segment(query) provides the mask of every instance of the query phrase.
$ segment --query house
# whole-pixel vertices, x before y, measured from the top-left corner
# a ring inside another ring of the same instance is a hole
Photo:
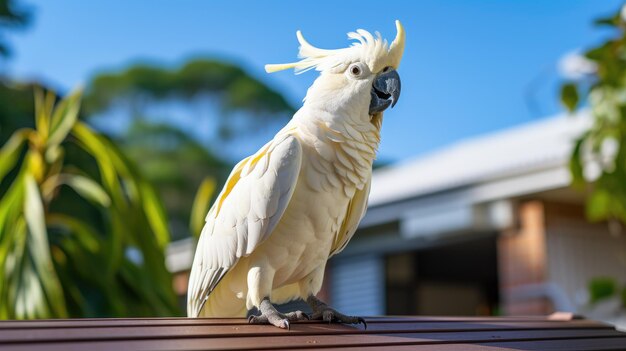
[[[580,312],[587,284],[593,276],[611,276],[626,282],[626,237],[612,232],[606,223],[590,223],[585,219],[583,194],[571,189],[568,162],[574,140],[590,125],[591,119],[584,115],[561,116],[539,120],[509,129],[459,142],[424,156],[374,171],[368,211],[347,248],[329,262],[323,292],[332,305],[345,313],[362,315],[405,314],[434,315],[509,315],[548,314],[554,311]],[[193,255],[191,242],[172,243],[168,255],[168,268],[177,274],[177,291],[184,296],[186,276]]]

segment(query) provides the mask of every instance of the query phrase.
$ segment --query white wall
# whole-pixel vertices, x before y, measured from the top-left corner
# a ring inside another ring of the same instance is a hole
[[[594,277],[603,276],[613,277],[626,284],[626,231],[619,235],[612,235],[609,231],[606,223],[590,224],[582,218],[575,218],[568,216],[549,215],[547,221],[547,241],[548,273],[547,280],[554,283],[561,287],[572,303],[579,308],[584,299],[589,281]]]

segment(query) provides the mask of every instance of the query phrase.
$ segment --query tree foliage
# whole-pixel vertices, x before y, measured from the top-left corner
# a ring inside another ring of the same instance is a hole
[[[245,121],[237,124],[239,134],[245,131],[254,131],[268,122],[293,114],[294,109],[280,94],[249,74],[239,67],[230,63],[209,59],[195,59],[179,67],[170,68],[156,65],[138,64],[120,72],[102,73],[93,78],[87,88],[84,103],[84,111],[86,116],[95,116],[116,107],[126,109],[131,118],[148,117],[147,109],[158,102],[171,101],[185,102],[186,104],[209,101],[221,109],[216,119],[221,136],[232,135],[233,127],[231,119],[234,112],[245,112]],[[198,115],[198,123],[203,122]]]
[[[577,140],[570,161],[570,168],[573,180],[573,185],[588,190],[586,209],[588,218],[595,221],[602,220],[610,220],[614,223],[626,223],[626,17],[626,12],[622,9],[610,17],[596,20],[596,25],[610,28],[615,32],[614,37],[586,51],[583,55],[595,69],[595,74],[581,80],[564,83],[561,89],[561,101],[569,111],[573,111],[586,101],[592,117],[592,127]],[[626,286],[619,288],[614,278],[600,277],[590,282],[591,303],[616,295],[622,300],[622,307],[626,307]]]
[[[20,84],[0,79],[0,145],[7,141],[14,131],[21,128],[34,128],[34,122],[33,117],[34,112],[34,108],[32,95],[33,89],[41,87],[37,84]]]
[[[30,10],[18,6],[14,0],[0,0],[0,56],[8,57],[11,52],[9,44],[5,40],[2,34],[5,29],[16,29],[25,27],[30,22],[31,14]]]
[[[32,91],[41,87],[38,83],[18,83],[0,78],[0,145],[4,145],[0,150],[0,318],[22,318],[112,316],[149,316],[178,314],[170,276],[164,265],[164,248],[172,232],[180,236],[199,233],[215,189],[226,177],[231,167],[231,161],[211,151],[229,148],[224,142],[235,136],[257,134],[267,126],[290,117],[294,110],[280,94],[235,65],[211,59],[196,59],[178,67],[139,64],[118,72],[108,72],[95,76],[88,85],[79,112],[80,94],[74,94],[61,101],[52,95],[39,95],[35,109],[32,102]],[[17,5],[16,0],[0,0],[0,57],[10,54],[9,46],[2,36],[4,29],[25,27],[31,16],[29,9]],[[174,115],[169,115],[168,105],[191,112],[199,125],[210,122],[215,132],[209,139],[201,139],[179,124]],[[109,114],[126,116],[127,126],[120,133],[104,136],[88,126],[94,116],[106,118]],[[208,105],[216,110],[208,117],[194,110]],[[174,219],[168,222],[166,212]],[[159,197],[166,200],[162,207]]]
[[[135,160],[140,170],[157,190],[164,201],[164,205],[169,218],[172,231],[173,239],[179,239],[194,232],[197,228],[188,226],[193,207],[196,212],[207,207],[213,196],[213,189],[199,189],[203,183],[211,184],[222,183],[226,178],[231,167],[229,163],[217,157],[183,131],[171,125],[149,123],[137,119],[118,142],[129,159]],[[201,216],[201,224],[204,224],[205,211]],[[194,220],[194,226],[198,226],[198,220]],[[196,198],[194,203],[194,193]]]
[[[268,126],[277,126],[293,114],[294,108],[276,91],[233,64],[216,60],[199,58],[188,62],[179,67],[139,64],[118,72],[102,73],[94,77],[87,86],[83,114],[89,119],[95,117],[101,120],[111,118],[118,122],[123,115],[122,121],[131,122],[113,137],[130,159],[135,161],[144,175],[158,189],[170,218],[173,237],[178,238],[194,234],[203,223],[204,214],[192,213],[192,200],[196,198],[196,208],[206,208],[213,193],[207,185],[213,183],[213,188],[223,184],[233,164],[225,152],[248,142],[244,136],[257,135]],[[184,127],[176,114],[183,112],[190,119]],[[203,129],[206,133],[198,133],[198,129]]]
[[[0,318],[42,318],[76,316],[141,316],[178,314],[170,275],[164,266],[164,249],[169,241],[167,221],[156,192],[113,143],[78,120],[80,93],[75,93],[57,103],[54,95],[40,93],[36,95],[35,127],[16,130],[0,151],[0,206]]]
[[[591,220],[616,219],[626,223],[626,31],[626,22],[619,12],[611,17],[598,20],[597,25],[609,26],[615,30],[615,37],[585,52],[584,56],[596,66],[596,74],[585,81],[567,82],[562,86],[561,95],[562,102],[570,111],[574,111],[583,100],[587,101],[593,120],[591,128],[577,140],[570,163],[574,186],[581,186],[590,182],[590,192],[587,204],[587,212]]]

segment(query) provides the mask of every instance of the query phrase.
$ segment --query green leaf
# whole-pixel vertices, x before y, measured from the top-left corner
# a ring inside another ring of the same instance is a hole
[[[13,174],[20,157],[25,154],[20,170],[9,185],[7,180],[0,185],[5,189],[0,198],[0,319],[87,316],[176,315],[178,310],[170,274],[165,268],[164,249],[169,241],[168,222],[160,201],[152,185],[145,181],[133,165],[111,141],[77,120],[79,100],[75,93],[54,107],[55,97],[51,93],[45,96],[40,93],[36,98],[37,103],[36,120],[37,130],[18,131],[0,151],[0,168],[4,174]],[[129,247],[139,248],[144,259],[141,263],[130,262],[123,251]],[[59,184],[66,184],[87,201],[78,206],[64,202],[78,198],[75,193],[58,191]],[[49,214],[48,209],[64,212]],[[67,140],[68,130],[73,137]],[[46,141],[46,127],[50,134]]]
[[[595,303],[599,301],[610,297],[614,295],[617,291],[617,284],[614,278],[606,277],[596,277],[591,280],[588,285],[588,289],[590,294],[590,302]]]
[[[63,141],[76,123],[78,118],[78,113],[80,109],[80,101],[82,94],[82,90],[77,90],[69,96],[61,101],[55,109],[53,113],[51,121],[50,134],[48,141],[48,145],[58,145]]]
[[[72,132],[81,147],[91,155],[97,162],[104,183],[103,185],[111,197],[112,201],[118,206],[124,206],[119,210],[126,211],[125,206],[126,203],[115,167],[113,166],[111,158],[106,147],[102,142],[100,137],[84,123],[79,122],[74,125]]]
[[[23,249],[26,233],[26,229],[23,217],[24,197],[24,190],[23,173],[20,173],[7,192],[4,196],[0,198],[0,276],[2,276],[2,282],[0,285],[0,318],[5,319],[16,318],[15,309],[15,299],[17,288],[15,281],[15,277],[19,274],[19,270]]]
[[[141,185],[141,190],[142,194],[141,199],[143,208],[146,214],[147,219],[156,238],[157,243],[161,249],[164,249],[170,241],[170,236],[165,211],[162,206],[161,202],[153,188],[148,183],[144,182]]]
[[[586,183],[586,180],[584,176],[584,167],[582,157],[582,146],[590,132],[587,132],[577,140],[574,145],[570,159],[569,164],[570,173],[572,177],[572,186],[576,188],[583,189]]]
[[[117,172],[105,143],[103,143],[104,138],[98,135],[85,124],[78,121],[74,126],[72,132],[81,147],[89,153],[96,160],[102,179],[104,188],[111,199],[111,214],[109,224],[111,226],[110,237],[106,244],[108,252],[105,274],[111,275],[118,270],[122,262],[124,239],[125,232],[133,229],[127,227],[125,223],[129,222],[130,211],[126,195]]]
[[[29,261],[24,259],[26,255],[26,240],[27,234],[26,225],[23,217],[19,217],[14,223],[12,236],[14,236],[13,242],[9,254],[5,263],[4,272],[6,275],[4,286],[6,287],[3,292],[3,300],[6,300],[9,307],[7,313],[10,319],[23,319],[28,317],[26,308],[35,304],[33,303],[29,304],[24,301],[26,295],[22,290],[24,287],[23,281],[24,271],[29,268]]]
[[[594,25],[599,26],[612,26],[614,27],[619,25],[621,16],[619,11],[618,13],[612,16],[608,17],[604,17],[594,20]]]
[[[3,177],[13,168],[19,157],[21,153],[22,147],[26,141],[31,130],[26,129],[22,129],[13,133],[11,137],[0,150],[0,181],[2,181]]]
[[[11,185],[11,186],[7,192],[0,200],[0,263],[3,262],[2,250],[8,248],[4,240],[11,237],[11,233],[7,229],[11,222],[15,221],[17,214],[21,214],[21,210],[23,207],[23,184],[19,176]]]
[[[192,207],[190,219],[190,226],[191,232],[194,237],[198,238],[205,222],[205,218],[209,209],[214,192],[216,187],[216,183],[214,179],[210,177],[206,177],[202,182],[196,194]]]
[[[111,199],[103,188],[96,182],[84,176],[76,174],[62,174],[60,177],[60,182],[69,186],[84,198],[104,207],[108,207],[111,203]]]
[[[49,145],[49,146],[46,151],[44,157],[47,163],[54,163],[59,161],[59,159],[63,156],[64,152],[62,147],[58,145]]]
[[[50,121],[52,112],[56,98],[55,94],[52,91],[44,92],[40,87],[36,86],[34,91],[35,99],[35,122],[37,133],[45,140],[49,137],[50,129]]]
[[[609,214],[611,201],[611,195],[606,190],[602,189],[596,189],[587,200],[586,209],[587,218],[592,221],[596,221],[603,220],[607,218]]]
[[[577,88],[575,84],[571,83],[566,83],[561,88],[561,100],[569,112],[574,112],[579,102],[579,96]]]
[[[39,297],[40,300],[28,301],[34,305],[41,304],[48,304],[56,317],[67,317],[67,313],[63,291],[54,268],[50,254],[50,249],[45,221],[43,206],[36,181],[31,175],[27,174],[24,179],[25,185],[25,191],[24,214],[26,220],[28,231],[28,251],[32,265],[33,274],[37,277],[30,276],[26,279],[32,279],[34,285],[29,285],[34,291],[31,295]],[[46,298],[44,301],[44,293]]]
[[[21,180],[22,178],[21,173],[11,185],[6,194],[2,197],[0,197],[0,265],[3,261],[3,257],[2,253],[8,246],[3,240],[11,237],[11,233],[7,229],[11,222],[16,221],[16,212],[21,215],[21,210],[23,207],[23,183]]]
[[[62,214],[49,214],[47,218],[47,223],[50,228],[58,228],[70,232],[82,246],[91,254],[96,254],[101,249],[102,241],[97,231],[87,223],[77,218]]]

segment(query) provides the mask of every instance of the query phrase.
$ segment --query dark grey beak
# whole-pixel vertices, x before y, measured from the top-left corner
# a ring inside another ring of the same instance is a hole
[[[374,80],[371,91],[371,100],[369,108],[369,114],[372,115],[386,110],[389,106],[394,107],[399,98],[401,89],[401,83],[400,78],[396,70],[390,67],[386,67]]]

